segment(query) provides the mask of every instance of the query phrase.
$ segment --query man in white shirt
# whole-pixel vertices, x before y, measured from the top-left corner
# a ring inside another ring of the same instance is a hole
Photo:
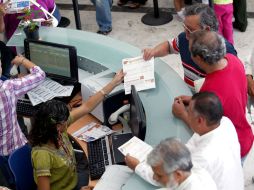
[[[204,169],[198,168],[193,168],[190,152],[186,146],[178,140],[174,138],[168,138],[168,139],[161,141],[161,143],[155,147],[149,155],[148,154],[147,163],[151,166],[154,173],[152,178],[158,182],[162,186],[167,188],[165,189],[182,190],[203,190],[205,186],[207,190],[217,190],[216,186],[214,182],[210,176]]]
[[[198,93],[193,96],[187,109],[184,105],[184,102],[180,99],[176,99],[172,108],[174,115],[178,117],[183,116],[189,119],[191,126],[190,126],[195,133],[188,142],[187,145],[191,153],[194,166],[198,166],[207,170],[215,182],[218,190],[243,190],[244,186],[243,171],[241,166],[240,153],[240,147],[235,129],[231,121],[227,118],[223,117],[223,111],[221,103],[219,99],[215,94],[208,92],[201,92],[203,93]],[[130,156],[126,156],[126,162],[129,167],[135,170],[136,173],[149,182],[156,185],[152,179],[153,173],[146,163],[140,163],[134,158]]]

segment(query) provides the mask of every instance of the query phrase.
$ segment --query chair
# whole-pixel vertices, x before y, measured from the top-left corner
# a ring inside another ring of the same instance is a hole
[[[34,181],[33,175],[33,171],[31,159],[31,147],[27,145],[25,145],[21,147],[13,152],[10,156],[8,161],[9,165],[10,168],[14,176],[16,184],[16,190],[35,190],[38,188],[37,187]]]

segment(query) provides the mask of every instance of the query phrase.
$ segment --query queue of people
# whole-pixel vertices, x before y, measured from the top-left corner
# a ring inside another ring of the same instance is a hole
[[[150,49],[144,49],[143,59],[148,60],[154,57],[160,57],[170,54],[180,54],[185,73],[184,80],[194,94],[192,97],[183,95],[175,98],[172,108],[173,115],[182,120],[193,130],[194,134],[185,145],[174,138],[162,140],[148,156],[145,162],[140,162],[129,154],[125,157],[126,164],[142,178],[155,186],[179,190],[183,189],[192,190],[206,189],[215,190],[244,190],[244,182],[242,165],[253,144],[253,135],[250,124],[246,120],[247,93],[253,97],[254,91],[252,72],[245,72],[242,62],[238,59],[232,40],[227,40],[220,35],[218,29],[221,25],[214,10],[205,4],[197,4],[184,8],[183,13],[183,32],[171,41],[166,41]],[[38,66],[22,56],[18,55],[10,63],[19,66],[20,64],[30,71],[29,75],[16,79],[9,79],[9,72],[11,65],[7,65],[2,60],[0,86],[1,91],[0,108],[0,119],[1,123],[0,138],[0,156],[6,160],[6,165],[0,165],[0,169],[10,170],[7,161],[10,154],[16,149],[29,143],[32,147],[32,161],[35,181],[39,190],[78,189],[87,189],[88,179],[78,171],[72,146],[67,136],[67,127],[73,122],[92,111],[103,99],[105,95],[109,93],[122,82],[124,75],[122,71],[118,72],[111,82],[90,98],[79,107],[70,111],[64,103],[56,100],[52,100],[45,103],[40,107],[40,111],[36,115],[28,139],[23,135],[17,120],[16,108],[17,98],[23,95],[43,82],[45,74]],[[0,29],[11,36],[14,23],[6,20],[13,19],[6,16],[4,4],[0,9]],[[195,81],[201,78],[206,78],[199,92],[194,92]],[[3,44],[1,51],[3,60],[3,55],[7,57],[6,62],[10,62],[9,54],[11,54]],[[104,34],[112,31],[111,22],[105,31],[100,28],[98,32]],[[13,179],[7,179],[12,186]]]

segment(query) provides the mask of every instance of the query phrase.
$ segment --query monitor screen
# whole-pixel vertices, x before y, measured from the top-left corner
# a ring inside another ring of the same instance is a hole
[[[78,72],[77,63],[77,58],[76,51],[75,47],[47,42],[40,41],[26,40],[25,43],[25,53],[27,58],[28,58],[37,65],[41,67],[48,75],[53,75],[62,76],[70,78],[77,78],[77,70]]]
[[[145,111],[143,107],[142,103],[138,94],[135,88],[136,87],[132,85],[131,87],[130,106],[130,116],[129,125],[131,129],[133,135],[136,136],[142,140],[146,139],[145,138],[146,130],[146,120]]]

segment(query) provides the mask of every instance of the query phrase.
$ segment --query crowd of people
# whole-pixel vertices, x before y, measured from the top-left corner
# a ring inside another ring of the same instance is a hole
[[[143,53],[144,60],[149,60],[153,57],[161,57],[171,54],[179,54],[184,68],[184,80],[193,92],[193,96],[182,95],[174,98],[174,102],[172,106],[172,114],[183,121],[193,131],[193,135],[185,145],[174,138],[163,139],[152,151],[144,162],[140,162],[129,154],[125,158],[126,165],[146,181],[156,186],[179,190],[183,189],[190,190],[208,189],[213,190],[244,190],[244,182],[242,166],[253,144],[253,133],[251,127],[246,118],[246,109],[249,97],[254,97],[254,83],[253,76],[254,54],[253,51],[250,63],[245,70],[242,62],[237,56],[232,35],[233,27],[245,32],[247,25],[247,18],[239,16],[246,10],[246,1],[233,0],[214,0],[214,9],[207,5],[205,1],[201,4],[184,7],[184,1],[174,0],[178,16],[182,19],[183,31],[172,40],[163,42],[152,48],[144,48]],[[124,73],[120,70],[109,83],[77,108],[70,110],[65,103],[57,100],[51,100],[41,105],[36,115],[29,135],[24,135],[21,129],[16,112],[17,99],[25,94],[30,90],[41,84],[45,78],[45,74],[43,70],[21,55],[15,56],[15,50],[7,48],[1,41],[0,93],[0,156],[5,162],[0,168],[0,178],[5,180],[6,186],[15,187],[15,180],[2,175],[1,170],[10,171],[8,164],[8,159],[12,152],[22,146],[32,146],[32,162],[35,181],[39,190],[78,189],[87,189],[88,181],[88,176],[78,169],[73,149],[67,134],[67,129],[69,125],[81,117],[91,112],[104,98],[110,92],[123,81]],[[98,33],[106,35],[112,30],[111,15],[110,9],[113,1],[109,0],[98,1],[91,0],[96,7],[96,19],[99,26]],[[21,14],[6,14],[7,4],[3,2],[0,6],[0,30],[6,34],[7,40],[12,36],[18,24],[17,17]],[[13,65],[25,67],[30,73],[23,77],[12,79],[9,72]],[[55,11],[56,6],[54,1],[40,0],[41,5],[50,12]],[[136,8],[147,2],[138,0],[128,4],[130,8]],[[200,89],[195,88],[195,81],[202,80],[203,82]],[[117,5],[122,6],[129,2],[126,0],[119,0]],[[241,8],[241,13],[233,9],[236,3]],[[235,23],[232,23],[233,14],[235,18]]]

